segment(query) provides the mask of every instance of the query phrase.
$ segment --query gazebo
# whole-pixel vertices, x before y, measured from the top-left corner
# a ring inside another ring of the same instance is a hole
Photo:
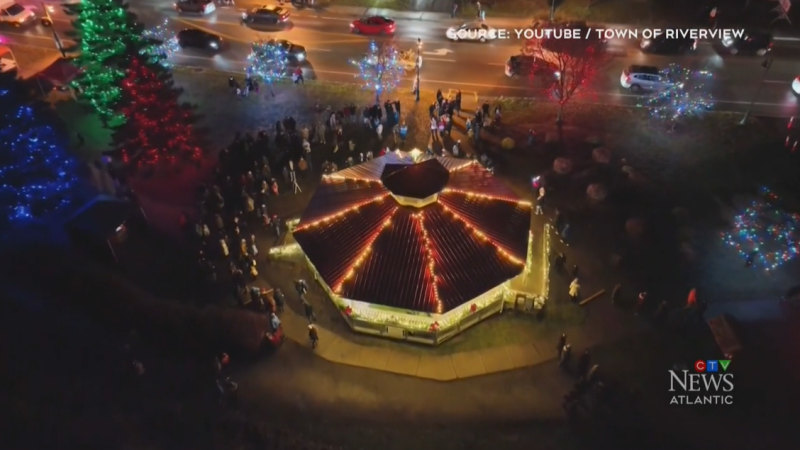
[[[293,231],[293,237],[306,259],[317,280],[338,307],[350,326],[355,331],[435,345],[503,309],[510,281],[531,269],[531,205],[517,196],[510,188],[475,161],[449,157],[425,157],[419,151],[407,152],[396,151],[356,166],[325,176]]]

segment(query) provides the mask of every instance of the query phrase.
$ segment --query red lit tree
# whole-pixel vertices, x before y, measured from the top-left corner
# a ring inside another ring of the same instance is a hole
[[[606,51],[604,42],[597,39],[564,39],[547,38],[543,39],[533,39],[526,42],[522,50],[524,54],[546,61],[554,72],[553,80],[548,86],[548,93],[551,99],[558,104],[558,113],[557,122],[562,123],[564,106],[574,97],[581,87],[592,81],[596,75],[606,64],[609,60],[609,55]]]
[[[123,104],[128,105],[121,110],[126,118],[126,123],[115,130],[114,141],[123,163],[139,167],[161,163],[173,164],[183,160],[199,160],[202,156],[193,125],[194,115],[189,106],[179,102],[180,91],[174,87],[171,74],[138,58],[133,58],[121,85]]]

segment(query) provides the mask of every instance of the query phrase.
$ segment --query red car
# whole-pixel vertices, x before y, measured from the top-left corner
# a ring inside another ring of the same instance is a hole
[[[372,17],[358,19],[352,22],[350,26],[351,32],[358,34],[363,34],[367,35],[376,34],[395,34],[396,26],[394,21],[385,17],[379,16],[374,16]]]

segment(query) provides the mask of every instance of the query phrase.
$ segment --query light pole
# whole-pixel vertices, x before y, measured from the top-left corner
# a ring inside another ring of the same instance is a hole
[[[417,43],[417,47],[416,70],[416,102],[420,102],[420,80],[421,58],[421,54],[422,42],[420,38],[418,38]]]
[[[768,74],[772,64],[773,60],[772,58],[767,58],[762,62],[761,66],[765,69],[761,80],[758,87],[751,100],[746,111],[744,116],[740,122],[740,125],[746,125],[749,115],[754,104],[759,96]]]
[[[554,17],[556,4],[556,0],[551,0],[549,20],[552,22],[554,21]]]

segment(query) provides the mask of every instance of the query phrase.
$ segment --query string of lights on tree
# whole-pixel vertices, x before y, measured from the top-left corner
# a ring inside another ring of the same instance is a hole
[[[171,30],[167,19],[161,25],[145,30],[142,34],[143,38],[150,41],[150,45],[145,46],[139,53],[143,55],[148,55],[152,58],[151,62],[161,64],[165,67],[171,67],[170,61],[174,54],[181,49],[175,32]]]
[[[710,90],[713,79],[713,74],[707,71],[686,69],[676,64],[672,64],[661,73],[672,82],[669,87],[650,96],[646,96],[640,101],[639,106],[649,108],[652,116],[656,118],[668,120],[676,120],[684,116],[699,115],[712,109],[714,104],[713,97]]]
[[[268,84],[272,91],[273,82],[287,75],[288,55],[286,49],[275,40],[261,40],[251,43],[251,51],[247,58],[248,64],[246,68],[247,74],[252,77],[257,77],[261,79],[263,83]]]
[[[13,91],[5,90],[0,92],[0,102],[5,105],[0,115],[0,159],[0,220],[14,223],[41,217],[71,203],[73,196],[79,185],[77,161],[67,153],[68,139],[48,125],[42,122],[41,114],[33,107],[25,104],[14,106]]]
[[[66,4],[64,7],[68,14],[74,17],[73,26],[79,37],[80,52],[74,63],[83,70],[73,82],[73,86],[77,89],[83,99],[93,106],[105,121],[112,122],[120,118],[115,112],[122,94],[119,84],[125,76],[125,67],[130,48],[141,48],[142,40],[137,29],[135,18],[120,0],[85,0],[87,1]]]
[[[762,268],[768,271],[775,270],[783,264],[796,258],[800,250],[798,227],[800,223],[800,215],[788,212],[782,208],[781,202],[778,195],[763,187],[760,192],[760,197],[752,202],[744,211],[734,217],[732,230],[722,236],[725,243],[736,249],[739,254],[749,266]]]
[[[379,44],[371,40],[367,53],[361,59],[351,61],[352,64],[359,68],[359,72],[356,77],[362,79],[364,90],[374,90],[376,97],[376,102],[380,103],[380,98],[381,94],[391,92],[395,90],[399,84],[405,72],[401,62],[399,53],[393,42],[386,42]]]
[[[198,145],[192,125],[193,116],[191,111],[179,103],[179,91],[172,86],[171,81],[158,73],[157,66],[150,66],[138,58],[133,58],[126,77],[122,82],[123,98],[126,105],[122,110],[127,120],[123,126],[116,130],[114,138],[116,146],[120,151],[123,163],[129,164],[135,161],[138,167],[162,163],[173,164],[182,159],[199,161],[202,157],[202,152]]]

